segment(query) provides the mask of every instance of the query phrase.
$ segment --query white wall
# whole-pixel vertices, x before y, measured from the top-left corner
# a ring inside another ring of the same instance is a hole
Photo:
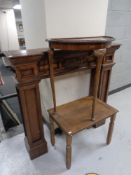
[[[45,41],[46,38],[55,37],[64,37],[87,36],[91,36],[104,35],[105,33],[106,21],[108,2],[108,0],[99,0],[101,1],[95,0],[51,0],[36,0],[38,1],[30,0],[20,0],[20,2],[22,6],[22,17],[23,21],[25,38],[26,42],[27,49],[34,48],[42,48],[43,46],[47,47],[47,43]]]
[[[24,28],[27,48],[33,48],[44,47],[44,39],[54,37],[63,37],[86,36],[92,36],[103,35],[105,34],[106,18],[107,12],[108,0],[99,0],[101,1],[95,0],[37,0],[37,2],[32,0],[24,1],[25,0],[20,0],[22,4],[22,12]],[[88,94],[90,75],[86,72],[80,72],[56,78],[56,83],[57,105],[62,104],[84,96],[87,96]],[[44,116],[47,117],[48,115],[46,111],[52,104],[52,100],[49,80],[44,80],[40,83],[42,106]]]
[[[110,90],[113,90],[126,85],[131,84],[131,76],[130,78],[131,72],[131,0],[109,0],[109,4],[107,21],[106,34],[109,35],[114,36],[116,39],[118,43],[122,44],[119,50],[116,52],[115,59],[116,64],[113,69],[110,87]]]
[[[25,40],[27,49],[43,48],[47,43],[45,42],[46,34],[45,17],[44,8],[44,4],[43,0],[20,0],[20,2],[22,6],[22,17],[24,29]]]
[[[81,98],[88,95],[89,89],[89,85],[90,75],[88,72],[90,71],[84,71],[80,72],[69,74],[55,78],[55,83],[56,97],[57,105],[63,104],[73,100]],[[45,79],[47,80],[42,80],[40,84],[40,88],[42,104],[43,111],[45,112],[45,109],[48,109],[53,106],[52,103],[52,97],[50,83],[49,79]]]
[[[108,0],[44,0],[45,2],[46,19],[47,31],[47,37],[66,37],[85,36],[104,35],[105,33],[106,21],[108,2]]]
[[[19,46],[17,32],[15,20],[14,11],[12,10],[4,10],[5,13],[2,12],[4,11],[0,11],[0,48],[2,51],[15,50],[19,50]]]

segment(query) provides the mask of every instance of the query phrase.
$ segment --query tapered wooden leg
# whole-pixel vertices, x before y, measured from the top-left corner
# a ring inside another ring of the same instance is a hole
[[[54,122],[51,118],[50,116],[50,133],[51,143],[54,147],[55,143],[55,135]]]
[[[107,138],[107,144],[110,144],[111,142],[113,130],[114,126],[114,122],[116,117],[116,114],[110,118],[110,122],[109,127]]]
[[[104,48],[103,50],[99,50],[95,51],[95,54],[97,58],[96,61],[96,65],[95,80],[94,84],[93,97],[92,111],[92,115],[91,120],[94,121],[95,121],[95,112],[97,99],[98,95],[98,91],[99,85],[100,75],[102,64],[103,57],[105,56],[106,51]]]
[[[72,149],[72,136],[71,135],[67,135],[66,138],[66,165],[67,169],[70,169],[71,165]]]

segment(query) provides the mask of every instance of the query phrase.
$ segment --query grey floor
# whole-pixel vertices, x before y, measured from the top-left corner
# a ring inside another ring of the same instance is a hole
[[[65,163],[65,140],[64,136],[56,136],[56,144],[55,148],[51,146],[49,136],[49,132],[48,128],[44,125],[45,134],[48,145],[49,152],[46,154],[32,161],[29,158],[24,145],[24,134],[20,134],[12,138],[5,140],[0,143],[0,175],[84,175],[92,172],[97,173],[100,175],[131,175],[131,87],[125,90],[110,96],[108,102],[119,109],[120,112],[118,113],[112,142],[108,147],[105,143],[109,120],[107,120],[106,124],[100,128],[94,129],[85,130],[78,134],[74,136],[73,143],[73,151],[72,166],[71,170],[66,170]]]

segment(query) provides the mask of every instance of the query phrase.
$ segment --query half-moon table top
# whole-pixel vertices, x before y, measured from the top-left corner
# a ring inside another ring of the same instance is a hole
[[[115,39],[113,37],[107,36],[98,36],[96,37],[88,37],[66,38],[59,38],[47,39],[47,40],[49,43],[50,48],[52,49],[69,50],[92,50],[103,49],[109,47],[111,44]]]

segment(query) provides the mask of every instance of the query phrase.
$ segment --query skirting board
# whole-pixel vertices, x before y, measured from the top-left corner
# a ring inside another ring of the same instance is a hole
[[[130,84],[123,86],[119,88],[113,90],[109,92],[109,95],[111,95],[118,92],[130,87],[131,87],[131,82]]]

